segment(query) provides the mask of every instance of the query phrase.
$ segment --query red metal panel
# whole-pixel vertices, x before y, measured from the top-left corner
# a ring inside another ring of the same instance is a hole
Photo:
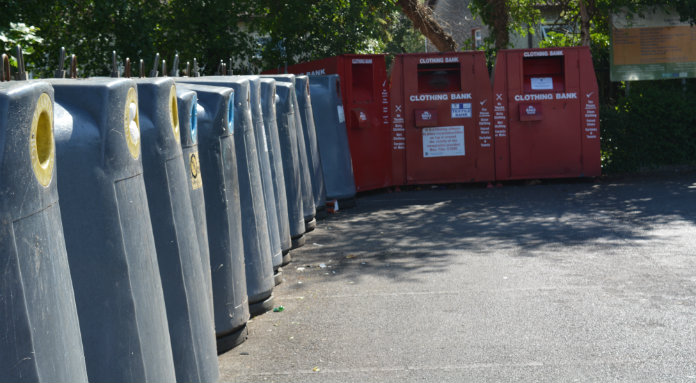
[[[493,96],[493,114],[494,126],[493,126],[495,153],[495,176],[496,180],[504,180],[510,178],[510,171],[508,125],[508,97],[507,93],[508,89],[507,74],[508,61],[504,51],[499,51],[494,73]]]
[[[351,115],[350,118],[351,124],[348,126],[352,129],[366,129],[370,127],[369,121],[367,117],[368,113],[365,109],[361,108],[352,108],[350,111]]]
[[[438,126],[437,109],[414,109],[415,118],[415,123],[416,127],[431,127]]]
[[[520,115],[519,116],[519,121],[536,121],[543,120],[543,104],[539,103],[520,103],[519,110]]]
[[[494,89],[498,122],[496,132],[496,179],[516,179],[592,176],[601,174],[599,145],[597,84],[588,47],[584,47],[498,51]]]
[[[405,121],[403,84],[403,56],[396,56],[392,65],[390,81],[390,99],[391,103],[390,108],[392,120],[392,146],[391,150],[392,156],[392,180],[394,185],[406,185],[406,150]]]
[[[391,179],[392,173],[391,158],[392,139],[385,55],[342,55],[325,59],[293,65],[287,68],[288,73],[317,75],[328,74],[338,74],[341,79],[342,96],[345,113],[347,130],[357,192],[382,188],[393,185]]]
[[[389,118],[389,97],[387,80],[385,55],[345,55],[341,56],[344,75],[341,80],[345,82],[344,107],[348,110],[359,109],[367,116],[367,123],[352,123],[348,126],[361,128],[348,130],[356,187],[358,191],[372,190],[391,186],[391,128]]]
[[[279,74],[286,73],[307,75],[342,74],[338,73],[340,60],[340,56],[336,56],[318,60],[288,66],[286,71],[284,67],[262,71],[262,74]]]
[[[394,130],[397,134],[397,122],[402,122],[406,145],[403,166],[396,163],[398,156],[394,157],[395,171],[405,168],[405,183],[414,184],[490,181],[494,179],[494,157],[491,126],[493,122],[490,106],[492,102],[491,86],[483,52],[427,53],[397,55],[392,71],[392,107]]]
[[[591,54],[589,49],[584,49],[579,52],[580,84],[580,93],[581,106],[580,110],[582,125],[582,164],[583,175],[588,177],[601,175],[601,154],[600,141],[599,118],[599,100],[598,87],[592,60]]]

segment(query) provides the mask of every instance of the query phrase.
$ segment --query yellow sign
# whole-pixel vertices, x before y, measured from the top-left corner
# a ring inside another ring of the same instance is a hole
[[[611,81],[622,81],[651,80],[696,77],[696,27],[680,20],[677,12],[673,10],[668,12],[658,7],[640,14],[632,14],[626,10],[612,15]]]
[[[681,62],[696,62],[696,28],[689,26],[677,26],[673,27],[656,27],[621,29],[614,29],[613,39],[614,59],[614,65],[634,65]]]

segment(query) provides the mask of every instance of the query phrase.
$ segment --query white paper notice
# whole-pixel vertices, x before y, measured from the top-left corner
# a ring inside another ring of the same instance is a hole
[[[465,156],[464,126],[449,126],[447,127],[440,127],[426,128],[422,129],[423,143],[423,154],[424,158],[435,157],[458,156]]]
[[[342,105],[338,105],[337,108],[339,123],[343,123],[345,122],[345,118],[343,106]]]
[[[531,79],[531,89],[534,90],[553,90],[553,81],[552,77],[534,77],[532,78]]]

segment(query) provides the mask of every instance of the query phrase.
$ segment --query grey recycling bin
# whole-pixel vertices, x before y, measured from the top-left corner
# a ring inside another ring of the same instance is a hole
[[[284,176],[288,209],[289,223],[292,250],[305,245],[305,230],[301,171],[297,140],[297,131],[295,127],[295,110],[293,101],[294,87],[290,82],[276,82],[276,117]]]
[[[89,380],[103,382],[175,382],[174,364],[161,282],[141,163],[141,141],[136,84],[132,80],[103,78],[78,80],[58,79],[48,80],[55,88],[55,133],[59,196],[69,262],[74,286]]]
[[[317,139],[321,152],[321,161],[327,196],[327,200],[338,200],[339,208],[355,206],[356,190],[342,102],[340,92],[340,77],[336,75],[323,75],[321,76],[309,76],[312,107],[313,108]]]
[[[249,311],[252,317],[268,311],[272,308],[274,300],[272,293],[274,285],[272,258],[259,159],[254,132],[251,114],[251,106],[249,80],[237,76],[215,77],[183,78],[178,81],[196,84],[204,84],[228,87],[234,89],[235,96],[234,141],[237,159],[240,199],[242,211],[242,226]]]
[[[305,222],[305,230],[308,232],[313,230],[316,226],[316,212],[315,199],[313,194],[312,181],[312,176],[310,170],[307,153],[306,144],[303,131],[298,99],[295,90],[290,96],[294,111],[295,125],[297,140],[297,148],[300,168],[302,195],[304,220]],[[284,75],[273,75],[272,77],[279,82],[287,82],[293,84],[293,91],[296,87],[296,79],[295,75],[289,74]]]
[[[281,266],[289,263],[291,259],[290,251],[292,247],[288,209],[288,204],[285,183],[285,179],[276,114],[276,83],[274,79],[266,78],[261,78],[260,82],[262,111],[265,131],[268,142],[269,158],[271,166],[274,194],[277,207],[276,211],[279,229],[279,233],[281,248],[283,255]]]
[[[195,91],[197,95],[197,115],[198,149],[203,191],[205,199],[205,214],[207,225],[213,292],[216,336],[218,353],[222,353],[236,346],[246,340],[249,311],[247,296],[242,229],[242,220],[235,148],[233,131],[234,121],[234,91],[230,88],[213,87],[202,85],[177,83],[177,89]]]
[[[180,127],[175,85],[171,78],[148,78],[135,80],[138,87],[144,177],[148,200],[165,300],[177,382],[216,382],[219,375],[214,331],[207,288],[199,250],[188,186],[188,175],[182,160],[183,155],[180,143]]]
[[[326,215],[326,190],[320,154],[320,149],[318,143],[312,104],[311,99],[311,92],[308,76],[298,75],[296,78],[296,87],[295,89],[298,100],[299,114],[301,118],[309,169],[311,178],[314,201],[318,217]]]
[[[262,179],[263,192],[266,210],[267,223],[272,255],[272,263],[274,271],[274,282],[276,286],[282,282],[282,270],[280,267],[283,262],[283,256],[281,247],[279,225],[277,211],[278,207],[276,200],[274,188],[273,176],[271,168],[269,144],[266,133],[261,102],[261,90],[260,77],[256,76],[243,76],[249,81],[250,91],[250,100],[254,132]]]
[[[198,118],[197,114],[198,104],[196,92],[177,87],[177,94],[180,140],[182,152],[182,159],[187,175],[189,194],[191,201],[195,230],[204,273],[204,279],[209,297],[211,319],[214,323],[214,317],[210,257],[208,234],[205,210],[205,204],[198,146]]]
[[[57,188],[55,147],[53,135],[53,88],[45,82],[0,82],[0,262],[2,266],[2,277],[0,281],[0,382],[87,382],[87,374],[75,300],[63,233]]]

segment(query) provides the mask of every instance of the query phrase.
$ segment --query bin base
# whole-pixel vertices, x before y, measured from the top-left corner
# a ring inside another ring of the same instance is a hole
[[[275,286],[277,286],[282,283],[283,279],[283,272],[281,267],[280,267],[275,271],[274,276],[274,280]]]
[[[246,341],[248,334],[248,330],[246,324],[243,327],[231,333],[218,338],[217,339],[217,354],[220,355],[224,353]]]
[[[292,260],[291,254],[288,252],[283,255],[281,266],[285,266],[291,262]]]
[[[309,221],[305,221],[305,232],[309,232],[313,231],[316,227],[316,218],[313,218]]]
[[[291,250],[293,250],[301,247],[305,245],[306,239],[304,235],[302,235],[296,238],[293,238],[291,242],[292,244]]]
[[[262,314],[273,309],[274,302],[276,298],[272,295],[262,301],[251,304],[249,306],[250,317],[254,317]]]

